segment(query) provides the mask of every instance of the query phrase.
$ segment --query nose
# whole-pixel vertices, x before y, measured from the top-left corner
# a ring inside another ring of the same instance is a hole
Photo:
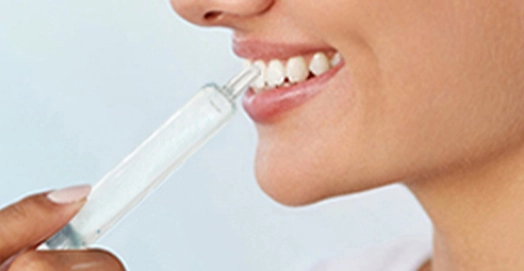
[[[233,28],[237,28],[239,19],[260,15],[268,10],[276,0],[171,0],[171,5],[178,14],[188,21],[201,26],[223,26]]]

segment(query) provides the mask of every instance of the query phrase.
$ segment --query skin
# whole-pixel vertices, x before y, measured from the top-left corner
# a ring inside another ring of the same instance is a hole
[[[286,0],[170,0],[176,11],[186,19],[199,25],[229,27],[235,32],[235,38],[333,47],[341,53],[347,64],[326,86],[325,90],[306,103],[288,112],[276,121],[257,125],[259,140],[256,164],[257,179],[263,189],[277,201],[290,205],[308,204],[330,197],[361,191],[400,181],[408,186],[423,205],[434,224],[434,256],[420,270],[448,271],[463,270],[524,270],[524,262],[520,252],[524,250],[524,232],[520,227],[524,222],[524,125],[524,94],[524,2],[517,0],[444,0],[421,1],[411,0],[381,1],[336,0],[320,1]],[[125,270],[117,258],[107,252],[96,250],[77,252],[36,252],[34,247],[65,225],[81,207],[84,201],[63,205],[52,204],[41,194],[29,197],[0,211],[0,270]]]
[[[49,200],[46,193],[31,196],[0,210],[0,219],[2,227],[0,227],[0,271],[66,271],[70,270],[87,271],[123,271],[124,267],[117,258],[108,252],[100,250],[68,251],[36,251],[35,248],[54,233],[64,226],[78,212],[85,202],[85,199],[67,204],[57,204]]]
[[[518,0],[450,0],[428,1],[404,0],[388,1],[331,0],[323,1],[283,0],[171,0],[172,6],[184,18],[199,25],[228,27],[234,31],[235,38],[272,42],[308,44],[313,47],[329,46],[339,50],[347,64],[327,85],[322,92],[306,103],[286,113],[273,123],[257,124],[259,139],[256,161],[257,180],[265,192],[281,203],[292,205],[309,204],[326,198],[365,190],[397,182],[406,184],[423,205],[434,224],[434,256],[421,270],[524,270],[524,260],[518,253],[524,249],[524,233],[519,227],[524,221],[524,136],[524,3]]]

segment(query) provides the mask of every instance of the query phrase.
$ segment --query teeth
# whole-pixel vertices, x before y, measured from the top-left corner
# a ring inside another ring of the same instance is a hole
[[[314,75],[318,76],[329,70],[331,68],[330,65],[329,61],[327,57],[324,53],[316,53],[313,57],[310,64],[310,70]]]
[[[252,86],[257,93],[265,87],[266,70],[266,66],[264,62],[260,60],[255,62],[254,61],[254,65],[258,67],[260,69],[261,75],[253,82]]]
[[[306,80],[309,74],[309,69],[308,71],[307,65],[304,59],[305,58],[298,56],[300,57],[294,57],[288,60],[286,67],[286,75],[287,77],[291,83],[295,83],[302,82]]]
[[[260,69],[261,74],[251,86],[256,93],[280,87],[286,87],[298,83],[306,81],[309,76],[318,76],[323,74],[339,64],[343,61],[341,55],[337,52],[330,60],[325,53],[317,52],[311,59],[309,65],[303,56],[292,57],[285,62],[277,59],[271,60],[268,65],[262,60],[258,60],[251,64],[251,61],[245,61],[244,68],[250,65],[255,65]]]
[[[243,61],[242,66],[243,70],[248,68],[253,64],[249,59],[248,61],[247,59]]]
[[[334,67],[341,63],[342,62],[342,58],[340,54],[340,53],[337,52],[332,58],[331,61],[331,66]]]
[[[268,85],[268,87],[273,88],[278,86],[285,82],[285,74],[284,67],[281,61],[277,60],[271,60],[267,68],[266,75],[266,81]]]

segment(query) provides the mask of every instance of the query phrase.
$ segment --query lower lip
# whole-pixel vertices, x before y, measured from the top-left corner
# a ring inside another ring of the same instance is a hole
[[[294,108],[299,106],[307,101],[323,90],[325,85],[343,68],[344,64],[343,62],[327,72],[319,76],[298,84],[287,87],[283,87],[256,94],[251,88],[246,93],[243,100],[243,106],[250,117],[257,123],[266,123],[274,121],[280,116]]]

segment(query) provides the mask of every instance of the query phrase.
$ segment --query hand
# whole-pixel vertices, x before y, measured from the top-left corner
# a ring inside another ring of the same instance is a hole
[[[84,271],[121,271],[125,268],[116,257],[109,253],[101,250],[63,251],[35,251],[37,246],[63,227],[78,212],[85,202],[86,197],[90,191],[90,186],[78,186],[49,193],[39,194],[28,197],[19,202],[0,210],[0,271],[63,271],[67,270]]]

